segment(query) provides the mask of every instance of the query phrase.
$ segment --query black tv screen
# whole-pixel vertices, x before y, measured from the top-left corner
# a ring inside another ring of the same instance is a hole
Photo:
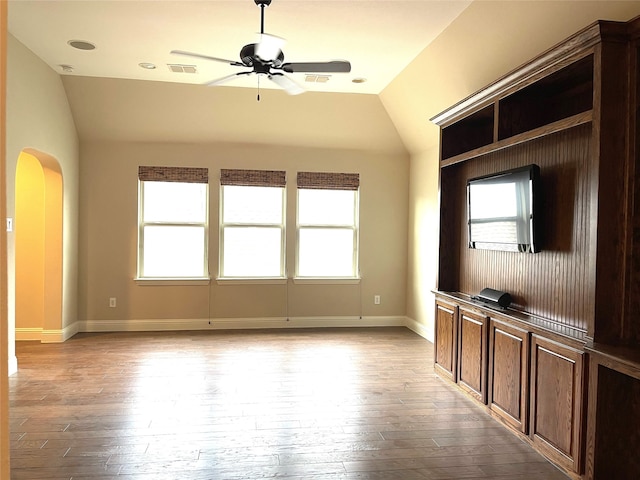
[[[539,231],[540,209],[535,206],[539,200],[539,167],[534,164],[468,180],[467,185],[467,200],[469,248],[535,253],[540,251]]]

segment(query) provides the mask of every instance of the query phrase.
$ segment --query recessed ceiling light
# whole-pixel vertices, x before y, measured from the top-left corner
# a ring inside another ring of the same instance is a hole
[[[66,43],[74,48],[82,50],[92,50],[96,48],[97,47],[93,44],[89,42],[80,40],[71,40]]]
[[[360,77],[352,79],[352,83],[361,84],[359,83],[364,83],[368,80],[365,78]]]
[[[140,63],[139,62],[139,66],[142,68],[147,69],[155,69],[156,67],[156,65],[152,63],[144,62]]]

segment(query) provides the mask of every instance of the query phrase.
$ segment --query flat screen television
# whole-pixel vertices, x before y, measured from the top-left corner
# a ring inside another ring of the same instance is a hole
[[[540,252],[540,230],[539,185],[540,170],[537,165],[533,164],[527,166],[467,180],[467,212],[469,248],[532,253]]]

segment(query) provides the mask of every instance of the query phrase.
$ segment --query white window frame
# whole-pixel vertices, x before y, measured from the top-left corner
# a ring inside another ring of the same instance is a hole
[[[208,182],[172,181],[174,183],[197,183],[205,185],[205,216],[203,222],[155,221],[144,221],[144,188],[145,184],[164,180],[143,180],[138,178],[138,239],[137,262],[137,274],[135,280],[142,284],[146,281],[154,282],[171,281],[209,281],[208,264],[209,230],[209,187]],[[144,228],[148,226],[171,227],[200,227],[204,229],[203,248],[203,276],[148,276],[144,274]],[[179,170],[183,167],[155,167],[162,170],[168,170],[172,168]]]
[[[318,190],[346,190],[353,191],[354,202],[353,206],[354,212],[354,221],[353,225],[317,224],[301,224],[300,219],[299,193],[306,187],[301,187],[299,183],[296,194],[296,248],[295,257],[296,261],[295,274],[295,280],[299,281],[310,280],[360,280],[359,261],[359,206],[360,192],[359,188],[343,188],[314,186],[313,189]],[[306,229],[324,229],[347,230],[352,232],[353,238],[352,269],[352,274],[348,276],[339,276],[335,275],[327,276],[316,275],[304,276],[299,273],[300,259],[300,243],[301,231]]]
[[[221,180],[220,190],[219,213],[219,267],[217,280],[222,281],[259,281],[282,280],[286,278],[286,185],[272,185],[262,184],[258,181],[246,182],[248,184],[224,184]],[[224,233],[226,228],[244,228],[276,228],[280,230],[280,266],[278,275],[273,276],[257,275],[230,276],[225,274],[224,257],[225,259],[225,250]],[[279,189],[281,194],[281,219],[280,223],[258,222],[227,222],[224,217],[225,196],[224,195],[225,187],[259,187]],[[262,171],[245,171],[248,172],[254,172],[259,176]],[[277,172],[280,173],[284,175],[284,172]],[[267,173],[271,171],[263,171]]]

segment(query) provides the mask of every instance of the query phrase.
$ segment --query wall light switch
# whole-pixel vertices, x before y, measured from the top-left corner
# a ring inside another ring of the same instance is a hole
[[[13,219],[11,218],[7,218],[6,221],[6,231],[8,232],[12,232],[13,230]]]

